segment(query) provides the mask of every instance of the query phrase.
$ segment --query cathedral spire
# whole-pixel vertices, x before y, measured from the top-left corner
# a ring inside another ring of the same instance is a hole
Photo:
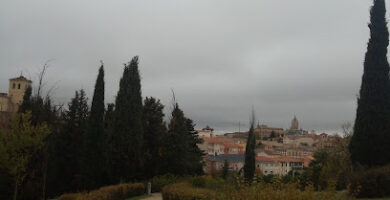
[[[295,115],[294,116],[294,117],[292,121],[291,120],[291,125],[290,130],[299,130],[299,123]]]

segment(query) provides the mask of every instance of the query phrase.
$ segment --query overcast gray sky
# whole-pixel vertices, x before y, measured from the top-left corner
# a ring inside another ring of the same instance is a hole
[[[362,74],[364,55],[369,35],[368,27],[370,0],[162,0],[0,0],[0,92],[8,92],[8,78],[18,76],[22,70],[24,74],[36,81],[36,75],[45,61],[52,59],[47,75],[47,87],[57,85],[53,95],[57,103],[67,103],[77,89],[83,88],[91,97],[100,61],[104,60],[106,73],[106,102],[113,102],[117,91],[124,64],[136,55],[140,56],[143,96],[159,97],[166,106],[165,113],[170,111],[171,87],[175,91],[177,99],[187,116],[193,119],[199,128],[208,124],[220,131],[238,131],[238,123],[248,124],[252,104],[260,123],[275,127],[288,128],[292,117],[296,115],[303,129],[335,132],[343,122],[354,121],[357,96]]]

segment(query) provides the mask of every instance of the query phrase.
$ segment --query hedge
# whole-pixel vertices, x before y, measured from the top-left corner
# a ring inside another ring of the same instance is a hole
[[[130,184],[122,184],[110,186],[106,186],[96,190],[91,191],[87,193],[76,193],[64,194],[57,199],[60,200],[122,200],[126,198],[137,196],[141,195],[145,193],[145,185],[142,183],[134,183]]]
[[[299,190],[299,185],[295,184],[257,184],[250,187],[245,187],[236,188],[228,187],[216,189],[197,188],[186,182],[182,182],[164,187],[162,193],[163,199],[166,200],[294,200],[298,199],[303,200],[330,200],[328,199],[337,200],[343,200],[352,199],[345,193],[339,193],[333,190],[319,192],[315,192],[312,186],[308,187],[303,191]]]
[[[154,177],[150,180],[152,188],[151,189],[153,193],[157,192],[161,192],[163,187],[176,183],[180,180],[183,179],[171,174],[164,174],[166,175],[158,176]]]
[[[164,187],[162,191],[162,195],[164,200],[204,200],[215,199],[216,193],[213,191],[208,189],[200,188],[196,188],[192,187],[189,183],[183,182],[184,183],[180,183],[169,185]]]

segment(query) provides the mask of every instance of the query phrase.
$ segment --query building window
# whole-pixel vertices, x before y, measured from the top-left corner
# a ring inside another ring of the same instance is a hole
[[[13,83],[13,89],[15,89],[16,85],[17,84]]]
[[[22,88],[21,87],[20,82],[18,85],[18,89]]]

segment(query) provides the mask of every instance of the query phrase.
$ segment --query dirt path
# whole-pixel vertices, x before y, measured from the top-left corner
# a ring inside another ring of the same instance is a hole
[[[142,200],[162,200],[162,196],[161,193],[153,193],[152,196],[148,197]]]

